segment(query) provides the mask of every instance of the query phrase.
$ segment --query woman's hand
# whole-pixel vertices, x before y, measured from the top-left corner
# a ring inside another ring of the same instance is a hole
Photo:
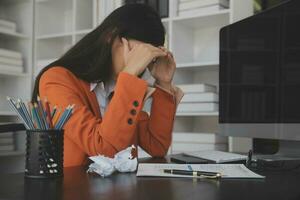
[[[159,57],[156,61],[149,66],[149,72],[150,70],[152,76],[156,79],[156,83],[165,89],[171,91],[172,85],[172,80],[175,72],[176,66],[176,64],[173,56],[172,53],[165,48],[164,47],[160,47],[167,55],[163,57]]]
[[[152,61],[154,59],[160,57],[165,56],[168,54],[163,50],[161,49],[145,43],[141,43],[134,45],[130,50],[129,43],[125,38],[121,38],[124,46],[124,55],[125,67],[123,71],[136,76],[142,73],[146,68]]]

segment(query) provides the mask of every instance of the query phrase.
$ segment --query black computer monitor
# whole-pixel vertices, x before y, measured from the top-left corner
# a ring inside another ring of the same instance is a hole
[[[220,32],[220,94],[219,113],[220,133],[224,135],[232,136],[262,138],[270,138],[288,142],[288,146],[292,145],[299,150],[296,154],[300,154],[300,41],[300,0],[290,0],[270,9],[235,23],[222,28]]]

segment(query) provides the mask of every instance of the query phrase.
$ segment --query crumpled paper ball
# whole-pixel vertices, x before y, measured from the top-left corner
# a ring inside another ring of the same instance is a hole
[[[133,144],[132,146],[115,154],[114,158],[104,157],[106,156],[101,155],[89,157],[94,163],[90,164],[88,169],[87,172],[94,172],[98,174],[103,177],[109,176],[110,175],[117,170],[117,171],[122,172],[132,172],[136,170],[137,166],[137,160],[136,156],[135,159],[132,154],[133,150],[135,150],[135,148]]]

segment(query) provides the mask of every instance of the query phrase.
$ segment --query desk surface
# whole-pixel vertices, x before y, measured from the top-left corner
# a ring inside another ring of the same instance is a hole
[[[107,199],[112,200],[116,199],[127,200],[136,200],[134,199],[151,200],[187,199],[208,200],[234,200],[239,199],[248,200],[257,200],[261,199],[266,200],[300,200],[300,172],[276,172],[260,173],[267,176],[265,180],[199,180],[170,178],[136,177],[134,173],[115,174],[107,178],[102,178],[96,175],[87,174],[84,167],[74,167],[72,168],[65,168],[65,174],[63,179],[59,180],[47,180],[25,179],[23,173],[15,174],[4,174],[0,175],[0,199],[19,200],[19,199],[34,200],[57,200],[61,199],[74,200],[92,200]]]

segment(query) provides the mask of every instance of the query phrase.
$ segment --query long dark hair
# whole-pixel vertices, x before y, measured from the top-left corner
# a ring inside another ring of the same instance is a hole
[[[157,12],[149,6],[142,4],[127,4],[115,10],[107,17],[104,20],[99,26],[89,33],[65,53],[62,57],[46,66],[38,75],[35,82],[32,98],[32,101],[36,101],[39,90],[39,81],[44,72],[50,68],[56,66],[60,66],[65,68],[72,72],[78,78],[91,83],[92,82],[108,81],[112,76],[112,57],[111,53],[113,41],[118,37],[123,37],[129,39],[133,39],[152,44],[155,46],[161,46],[164,44],[165,36],[165,29]]]

